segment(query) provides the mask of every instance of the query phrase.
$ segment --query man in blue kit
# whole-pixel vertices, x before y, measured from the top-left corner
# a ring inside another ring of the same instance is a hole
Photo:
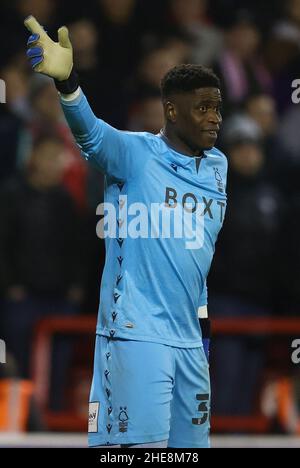
[[[207,322],[207,295],[206,280],[213,256],[217,237],[223,222],[226,204],[225,188],[227,171],[227,159],[214,145],[222,118],[220,114],[221,97],[219,80],[211,70],[197,65],[181,65],[169,71],[162,81],[162,97],[165,115],[165,125],[160,134],[124,132],[115,129],[94,115],[79,85],[73,67],[72,49],[66,26],[58,30],[59,42],[53,42],[32,15],[25,20],[25,24],[32,34],[29,39],[27,54],[34,70],[54,78],[65,116],[84,157],[106,174],[105,205],[114,208],[116,221],[106,238],[106,261],[101,284],[100,306],[97,328],[93,379],[90,397],[89,418],[89,446],[94,447],[104,446],[141,447],[209,447],[210,391],[208,361],[208,340],[202,340],[200,323]],[[154,207],[159,207],[161,216],[174,222],[167,233],[153,217]],[[130,217],[140,211],[134,230],[129,224]],[[182,220],[188,220],[183,229],[179,229]]]

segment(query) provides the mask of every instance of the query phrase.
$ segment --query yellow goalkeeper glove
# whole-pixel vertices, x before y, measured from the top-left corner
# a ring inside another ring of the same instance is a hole
[[[27,28],[32,34],[27,43],[27,55],[34,71],[47,75],[59,81],[65,81],[70,77],[73,67],[73,52],[72,45],[69,38],[68,30],[66,26],[59,28],[58,33],[58,42],[54,42],[48,35],[43,28],[33,16],[30,16],[25,19],[24,23]]]

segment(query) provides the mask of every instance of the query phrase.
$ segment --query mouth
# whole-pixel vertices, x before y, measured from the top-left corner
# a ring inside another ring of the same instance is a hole
[[[216,129],[206,129],[208,130],[203,130],[204,133],[206,133],[213,138],[217,138],[218,134],[218,130]]]

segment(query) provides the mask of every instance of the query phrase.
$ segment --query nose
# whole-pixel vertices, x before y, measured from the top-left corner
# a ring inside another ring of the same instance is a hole
[[[216,110],[211,109],[208,115],[208,120],[209,122],[214,124],[217,125],[221,124],[222,120],[222,117],[220,113],[215,111]]]

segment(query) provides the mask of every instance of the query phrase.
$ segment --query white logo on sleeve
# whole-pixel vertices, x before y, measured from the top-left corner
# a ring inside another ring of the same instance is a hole
[[[89,413],[88,432],[91,433],[97,433],[98,431],[98,418],[99,414],[100,404],[99,402],[92,402],[90,403],[89,404]]]

